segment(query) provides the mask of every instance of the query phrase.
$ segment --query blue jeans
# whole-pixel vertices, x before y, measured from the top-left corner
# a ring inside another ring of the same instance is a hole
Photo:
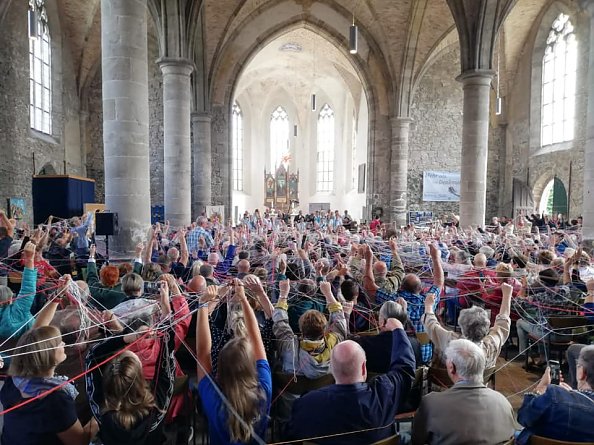
[[[516,326],[518,335],[519,347],[519,354],[528,354],[527,347],[528,349],[528,335],[531,334],[541,339],[538,344],[538,348],[541,358],[545,359],[545,346],[548,334],[553,336],[550,340],[560,340],[564,337],[551,333],[549,328],[543,325],[532,323],[524,319],[517,320]]]

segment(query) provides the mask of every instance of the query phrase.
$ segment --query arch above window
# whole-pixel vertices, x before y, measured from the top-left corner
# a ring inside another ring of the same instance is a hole
[[[30,127],[43,133],[52,135],[52,87],[51,58],[51,42],[45,7],[43,0],[29,0],[29,34],[30,82]]]
[[[282,163],[285,156],[289,151],[289,120],[287,112],[280,104],[271,114],[270,123],[270,144],[271,162],[270,166],[271,170],[275,170]]]
[[[546,46],[542,62],[541,129],[541,146],[545,146],[573,140],[575,129],[575,101],[577,70],[577,42],[573,26],[568,15],[562,13],[557,16],[552,25],[546,40]]]

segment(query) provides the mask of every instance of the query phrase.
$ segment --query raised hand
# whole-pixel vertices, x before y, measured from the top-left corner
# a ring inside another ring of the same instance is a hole
[[[290,280],[286,279],[288,280],[283,280],[279,282],[280,297],[283,298],[287,298],[290,288]]]

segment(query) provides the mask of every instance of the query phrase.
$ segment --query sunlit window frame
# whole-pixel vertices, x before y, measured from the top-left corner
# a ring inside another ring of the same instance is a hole
[[[29,45],[30,73],[30,128],[49,135],[52,135],[52,70],[51,39],[47,22],[47,16],[43,0],[34,0],[30,3],[30,7],[35,9],[37,13],[37,38],[29,38]]]
[[[335,141],[335,117],[334,112],[328,104],[325,104],[320,111],[318,116],[317,135],[317,145],[316,188],[317,192],[332,192],[334,184],[334,163]]]
[[[243,160],[244,156],[243,137],[243,114],[240,105],[235,101],[232,107],[232,162],[233,184],[233,190],[238,191],[243,191],[244,187],[243,180]]]
[[[270,137],[271,169],[276,169],[282,162],[282,160],[289,150],[289,118],[285,109],[280,105],[271,113],[270,122]]]
[[[541,122],[541,146],[548,146],[573,140],[575,135],[575,102],[576,96],[578,44],[571,21],[566,14],[561,13],[554,21],[548,36],[542,63]]]

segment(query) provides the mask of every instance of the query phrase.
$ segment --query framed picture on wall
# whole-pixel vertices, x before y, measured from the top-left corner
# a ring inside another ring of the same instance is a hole
[[[358,168],[358,193],[364,193],[365,191],[365,182],[366,164],[364,163],[365,164],[360,164]]]
[[[26,216],[26,204],[24,198],[8,198],[8,217],[17,220],[24,220]]]

